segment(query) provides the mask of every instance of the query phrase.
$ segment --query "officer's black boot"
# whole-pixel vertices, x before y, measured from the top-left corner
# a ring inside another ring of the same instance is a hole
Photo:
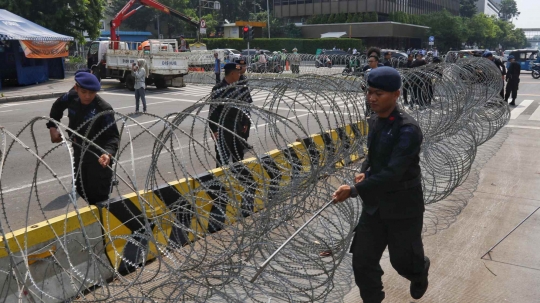
[[[512,99],[512,101],[509,105],[515,106],[515,99]]]
[[[424,295],[427,290],[428,286],[428,274],[430,265],[430,261],[428,257],[426,255],[424,258],[425,258],[424,272],[422,277],[415,281],[411,281],[410,288],[410,292],[411,296],[415,299],[420,299]]]

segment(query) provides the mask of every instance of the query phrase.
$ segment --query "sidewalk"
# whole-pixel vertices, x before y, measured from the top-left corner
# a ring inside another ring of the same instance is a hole
[[[409,282],[398,275],[391,265],[386,251],[381,264],[385,274],[383,278],[386,294],[385,303],[417,302],[444,303],[448,302],[465,303],[492,303],[496,302],[523,303],[539,302],[540,292],[540,259],[537,254],[540,243],[540,211],[538,211],[495,248],[490,254],[481,259],[485,253],[531,213],[540,206],[540,160],[536,155],[540,146],[540,132],[535,129],[510,129],[505,127],[492,139],[480,147],[473,169],[466,182],[444,201],[428,206],[425,214],[424,249],[431,259],[430,280],[429,288],[424,298],[414,301],[409,294]],[[350,292],[344,299],[345,303],[362,302],[352,276],[350,280],[352,288]]]
[[[66,79],[55,79],[47,81],[46,82],[33,85],[10,87],[3,87],[0,91],[0,103],[4,103],[22,101],[51,98],[57,98],[71,89],[74,84],[74,73],[66,72]],[[104,79],[102,82],[102,91],[121,88],[124,86],[117,80],[110,79]]]

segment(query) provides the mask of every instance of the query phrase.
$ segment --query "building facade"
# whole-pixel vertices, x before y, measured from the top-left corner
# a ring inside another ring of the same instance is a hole
[[[282,18],[288,18],[296,22],[304,20],[313,15],[347,13],[359,13],[376,12],[380,16],[379,20],[384,20],[384,17],[391,13],[401,11],[410,14],[426,14],[441,11],[444,9],[455,15],[459,15],[459,0],[274,0],[274,11],[275,17]],[[499,0],[483,0],[486,1],[501,1]]]
[[[477,8],[479,13],[483,13],[487,15],[494,15],[498,16],[501,5],[501,0],[478,0],[477,3]]]

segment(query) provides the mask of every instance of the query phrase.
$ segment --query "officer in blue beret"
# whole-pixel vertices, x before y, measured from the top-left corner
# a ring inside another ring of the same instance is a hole
[[[211,104],[208,119],[208,124],[216,144],[215,149],[216,153],[217,167],[230,163],[230,161],[235,162],[243,160],[245,151],[248,146],[247,142],[248,132],[251,125],[248,108],[240,104],[245,102],[248,103],[252,102],[249,90],[240,81],[243,69],[241,65],[236,63],[228,63],[224,65],[225,76],[223,80],[212,89],[211,101],[219,101],[219,104]]]
[[[107,200],[111,191],[111,182],[113,174],[112,168],[112,157],[117,153],[119,142],[119,133],[113,113],[99,114],[103,112],[112,111],[112,107],[97,94],[101,87],[99,81],[96,76],[86,71],[78,71],[75,75],[75,86],[71,91],[60,97],[53,103],[50,113],[51,120],[46,124],[50,132],[51,142],[60,143],[63,139],[56,122],[60,122],[66,109],[68,110],[68,117],[69,121],[66,141],[72,142],[74,161],[75,174],[77,193],[91,205]],[[90,141],[88,142],[72,132],[75,131]]]
[[[375,113],[368,119],[369,129],[367,144],[368,150],[360,171],[356,176],[354,186],[341,185],[333,195],[334,202],[341,202],[350,197],[361,197],[363,206],[361,215],[351,247],[355,280],[364,303],[381,303],[385,296],[381,279],[383,272],[379,263],[383,253],[388,246],[392,265],[400,275],[411,281],[410,294],[415,299],[421,298],[427,290],[430,261],[424,254],[422,239],[424,204],[419,157],[423,136],[418,123],[408,114],[400,109],[397,104],[402,83],[401,76],[396,69],[389,67],[380,67],[369,72],[368,81],[367,101]]]

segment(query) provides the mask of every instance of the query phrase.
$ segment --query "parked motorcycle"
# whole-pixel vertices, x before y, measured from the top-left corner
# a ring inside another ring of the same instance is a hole
[[[539,79],[540,77],[540,63],[533,63],[533,66],[531,68],[532,73],[531,74],[534,79]]]
[[[267,64],[256,62],[254,63],[253,63],[249,66],[248,66],[246,71],[249,73],[265,73],[268,71]]]
[[[322,67],[326,67],[331,68],[332,66],[332,62],[329,57],[325,55],[320,55],[315,61],[315,67],[317,68]]]

